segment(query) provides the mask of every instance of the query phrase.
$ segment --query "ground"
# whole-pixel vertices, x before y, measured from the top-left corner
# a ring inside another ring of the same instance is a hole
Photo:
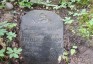
[[[93,48],[91,44],[91,47],[87,46],[89,45],[85,43],[87,42],[88,43],[85,39],[80,36],[79,36],[72,34],[70,30],[68,30],[72,27],[69,25],[64,25],[64,48],[69,51],[71,47],[74,43],[76,43],[78,47],[77,54],[73,56],[68,57],[70,58],[70,63],[68,64],[92,64],[93,62],[92,63],[93,59]],[[1,9],[0,12],[0,22],[7,20],[11,22],[16,22],[18,25],[17,29],[16,27],[17,33],[18,35],[20,23],[20,17],[26,13],[27,12],[32,10],[26,9],[27,10],[19,8],[17,9],[11,10]],[[63,18],[63,17],[67,16],[67,11],[69,10],[62,8],[64,9],[56,10],[52,10],[50,11],[54,11],[58,14]],[[19,37],[15,38],[17,39],[18,43],[13,43],[14,46],[19,46],[20,42],[18,41],[19,39]],[[35,7],[34,9],[45,9],[41,7],[42,8]],[[18,13],[13,13],[15,11]],[[17,64],[16,61],[15,64]],[[75,24],[74,25],[75,27]]]
[[[75,42],[78,46],[78,51],[76,55],[72,56],[70,56],[70,63],[68,64],[92,64],[93,62],[92,63],[93,59],[93,48],[92,44],[88,44],[91,43],[87,41],[83,38],[79,36],[75,35],[72,34],[69,30],[71,26],[69,25],[65,25],[64,28],[64,45],[67,50],[70,50],[71,47]],[[56,13],[60,13],[59,14],[62,18],[67,16],[67,10],[65,9],[61,9],[60,11],[56,11]],[[75,22],[74,25],[75,26],[76,26]],[[93,42],[92,39],[91,42]]]
[[[79,54],[78,55],[71,58],[71,63],[69,64],[92,64],[93,62],[92,63],[93,59],[93,50],[87,47],[83,46],[79,49],[81,50]],[[83,50],[83,51],[82,52],[82,50]]]

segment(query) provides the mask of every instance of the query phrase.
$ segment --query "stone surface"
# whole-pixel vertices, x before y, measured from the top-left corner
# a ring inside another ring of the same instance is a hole
[[[27,63],[28,62],[27,64],[57,64],[58,61],[57,60],[59,55],[63,53],[63,22],[60,16],[59,16],[53,12],[44,10],[33,10],[35,11],[31,11],[29,12],[21,18],[20,34],[21,38],[20,36],[21,42],[21,46],[23,49],[23,54],[26,59]]]
[[[10,10],[11,9],[13,9],[13,5],[11,3],[7,2],[6,1],[6,5],[5,3],[6,8]]]

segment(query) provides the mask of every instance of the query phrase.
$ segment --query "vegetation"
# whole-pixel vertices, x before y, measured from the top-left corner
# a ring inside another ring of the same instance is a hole
[[[0,25],[0,45],[2,48],[0,50],[0,61],[4,61],[3,60],[7,55],[9,58],[13,58],[11,57],[15,58],[19,58],[19,54],[21,53],[22,49],[20,48],[15,48],[17,47],[13,48],[13,51],[11,46],[10,48],[10,45],[15,37],[16,37],[16,33],[11,30],[15,28],[14,27],[18,26],[17,25],[16,23],[11,23],[7,21],[3,21],[5,22],[1,22]],[[5,41],[4,39],[5,37]]]
[[[35,5],[39,5],[43,7],[46,7],[47,10],[50,6],[52,10],[67,9],[68,9],[68,13],[66,18],[65,16],[63,19],[65,25],[70,25],[71,27],[70,32],[71,30],[73,34],[86,38],[87,38],[87,40],[91,37],[93,37],[93,6],[92,8],[93,1],[91,0],[60,0],[59,4],[57,5],[52,4],[50,1],[44,2],[40,1],[36,3],[29,0],[4,0],[0,1],[0,9],[6,9],[6,3],[8,2],[14,6],[15,8],[16,6],[19,7],[22,11],[25,8],[31,9],[34,8]],[[12,47],[11,43],[16,39],[17,35],[15,31],[13,30],[17,27],[17,23],[15,23],[7,21],[4,21],[0,22],[0,48],[1,46],[0,51],[0,61],[4,61],[4,59],[7,55],[9,59],[14,58],[19,58],[21,53],[22,49],[18,47]],[[69,61],[68,57],[69,55],[73,55],[77,52],[76,49],[78,49],[76,45],[75,47],[76,43],[75,45],[72,45],[69,51],[71,52],[69,52],[65,50],[65,51],[62,56],[60,56],[58,60],[60,61],[60,58],[66,59],[67,64]],[[75,23],[77,23],[76,27],[77,25],[76,29],[75,26],[72,25]]]
[[[23,0],[18,2],[19,6],[23,8],[26,7],[31,8],[33,4],[34,3],[27,1],[29,0]]]
[[[7,52],[5,53],[9,54],[9,58],[13,58],[11,57],[15,58],[19,58],[19,54],[21,54],[22,49],[20,48],[17,49],[17,48],[10,49],[12,48],[8,47],[7,48]]]

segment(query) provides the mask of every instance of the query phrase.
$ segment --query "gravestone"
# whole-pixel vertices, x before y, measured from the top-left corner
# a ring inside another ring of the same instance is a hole
[[[58,59],[59,55],[62,55],[63,51],[63,22],[60,16],[59,16],[55,13],[50,11],[42,10],[34,10],[29,12],[21,18],[20,33],[21,44],[20,44],[23,50],[23,53],[22,54],[24,55],[25,59],[27,62],[27,64],[58,64]]]

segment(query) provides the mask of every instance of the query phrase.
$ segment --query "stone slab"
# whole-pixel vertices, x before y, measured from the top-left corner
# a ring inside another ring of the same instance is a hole
[[[61,17],[55,13],[51,11],[41,10],[34,10],[29,12],[21,18],[20,33],[21,44],[20,44],[23,50],[23,54],[26,59],[27,63],[28,62],[27,64],[57,64],[58,61],[57,60],[59,55],[63,53],[63,22]]]

